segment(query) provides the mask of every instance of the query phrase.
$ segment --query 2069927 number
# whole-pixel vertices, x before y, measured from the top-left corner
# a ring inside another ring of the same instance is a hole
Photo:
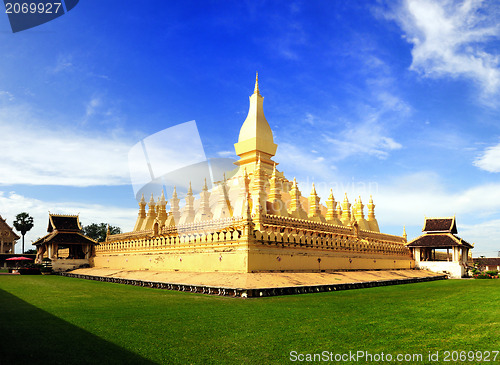
[[[58,13],[61,8],[62,4],[61,2],[35,3],[34,2],[30,3],[23,3],[15,2],[11,3],[5,3],[6,9],[6,14],[47,14]]]
[[[485,362],[496,361],[500,351],[467,351],[469,352],[463,351],[444,351],[444,356],[443,361],[447,362],[452,361],[450,362],[466,361],[481,362]]]

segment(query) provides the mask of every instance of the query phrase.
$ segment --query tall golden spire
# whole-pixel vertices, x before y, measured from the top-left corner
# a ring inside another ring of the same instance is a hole
[[[378,225],[378,223],[375,217],[375,211],[374,213],[375,205],[373,202],[372,196],[370,194],[370,199],[368,205],[367,204],[368,210],[368,215],[367,220],[369,224],[371,230],[376,232],[380,232]]]
[[[256,78],[254,90],[254,94],[260,95],[258,81],[258,72],[256,72]]]
[[[235,145],[235,152],[241,159],[235,163],[242,167],[247,167],[249,173],[251,174],[255,168],[255,163],[257,160],[257,156],[261,156],[262,168],[266,169],[268,174],[270,174],[275,162],[270,159],[275,155],[277,147],[273,139],[273,134],[264,114],[263,107],[263,98],[260,94],[258,82],[258,73],[256,77],[254,92],[250,97],[249,110],[246,118],[240,130],[238,141]]]

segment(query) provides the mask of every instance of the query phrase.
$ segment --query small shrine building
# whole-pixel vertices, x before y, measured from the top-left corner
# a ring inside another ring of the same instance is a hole
[[[144,195],[139,203],[138,216],[133,231],[110,236],[96,248],[93,266],[100,268],[143,270],[197,272],[316,272],[341,270],[406,269],[414,268],[414,261],[406,244],[406,237],[381,233],[375,214],[375,205],[370,195],[366,206],[359,196],[352,205],[347,195],[342,192],[343,200],[337,201],[332,190],[323,206],[313,184],[308,197],[304,196],[295,178],[288,179],[272,159],[278,147],[263,111],[263,98],[256,78],[254,91],[250,98],[250,107],[234,147],[239,159],[236,170],[220,181],[210,192],[206,184],[197,198],[190,187],[185,198],[185,204],[182,210],[175,187],[170,193],[171,198],[167,201],[164,191],[156,197],[152,195],[147,204]]]
[[[447,274],[453,278],[460,278],[466,276],[469,254],[469,250],[473,249],[473,245],[457,236],[457,229],[455,217],[442,217],[440,218],[425,218],[424,226],[422,230],[424,234],[409,242],[407,246],[412,252],[417,267],[430,270],[436,272],[442,272]]]
[[[16,234],[6,221],[0,215],[0,254],[13,254],[15,251],[15,247],[16,241],[20,239],[20,236]]]
[[[41,263],[43,258],[48,258],[52,260],[52,266],[54,271],[63,271],[76,268],[86,264],[90,264],[90,260],[93,255],[95,246],[97,242],[83,234],[78,215],[67,215],[49,214],[49,221],[47,231],[47,235],[33,242],[37,250],[36,263]]]

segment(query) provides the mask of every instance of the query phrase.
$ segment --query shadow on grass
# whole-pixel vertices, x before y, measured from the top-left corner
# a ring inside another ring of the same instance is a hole
[[[94,335],[30,304],[7,292],[0,290],[0,364],[140,364],[155,364],[155,363]],[[82,312],[87,309],[81,308]]]

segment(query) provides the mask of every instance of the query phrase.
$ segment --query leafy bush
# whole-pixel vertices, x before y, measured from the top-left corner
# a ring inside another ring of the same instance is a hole
[[[473,278],[478,279],[498,279],[499,277],[498,272],[495,271],[494,270],[495,274],[492,274],[490,273],[494,271],[487,271],[488,272],[481,272],[473,275]]]

